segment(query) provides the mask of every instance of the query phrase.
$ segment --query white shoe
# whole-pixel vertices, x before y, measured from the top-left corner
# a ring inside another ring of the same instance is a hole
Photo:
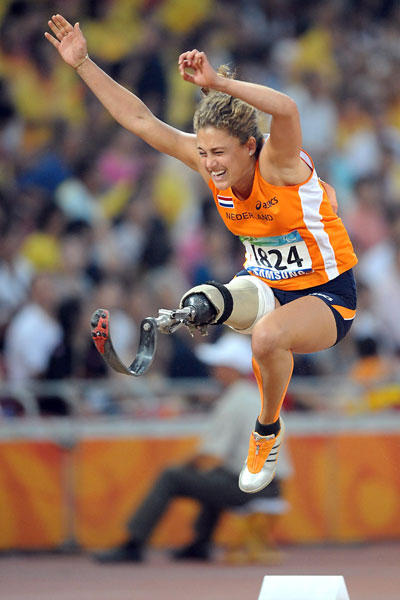
[[[255,431],[251,432],[248,456],[244,466],[239,476],[239,488],[243,491],[249,493],[255,493],[265,488],[271,482],[275,475],[277,464],[277,460],[285,429],[282,419],[280,417],[280,424],[281,428],[279,432],[275,437],[274,435],[262,436]]]

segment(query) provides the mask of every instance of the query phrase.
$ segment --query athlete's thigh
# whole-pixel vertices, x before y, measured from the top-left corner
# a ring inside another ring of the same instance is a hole
[[[315,296],[308,295],[292,301],[275,309],[272,313],[265,316],[260,322],[265,320],[264,327],[275,327],[279,331],[280,345],[296,353],[307,353],[314,352],[328,348],[336,342],[337,336],[337,329],[335,319],[331,310],[324,301]]]

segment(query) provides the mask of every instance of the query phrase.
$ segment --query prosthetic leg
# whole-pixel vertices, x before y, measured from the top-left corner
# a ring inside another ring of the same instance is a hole
[[[251,333],[253,326],[261,317],[274,309],[275,301],[272,291],[264,282],[252,276],[244,275],[233,279],[226,285],[212,281],[192,288],[181,299],[179,308],[172,310],[160,309],[158,317],[147,317],[141,322],[138,353],[129,367],[123,363],[115,351],[110,335],[110,315],[107,309],[97,309],[91,317],[91,333],[95,346],[107,364],[114,370],[120,373],[137,377],[146,373],[153,362],[157,344],[157,331],[169,335],[184,325],[192,335],[196,329],[204,335],[208,335],[208,326],[215,324],[224,324],[241,333]]]

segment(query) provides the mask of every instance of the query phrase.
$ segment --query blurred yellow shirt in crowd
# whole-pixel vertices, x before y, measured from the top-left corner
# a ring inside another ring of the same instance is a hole
[[[36,271],[58,271],[61,267],[61,254],[59,241],[55,237],[45,233],[37,231],[28,236],[25,241],[21,250],[22,254],[33,266]]]
[[[196,0],[196,2],[191,2],[189,6],[187,0],[164,0],[161,5],[158,11],[158,16],[162,24],[173,33],[178,34],[188,32],[206,20],[211,15],[214,8],[214,4],[213,0]]]

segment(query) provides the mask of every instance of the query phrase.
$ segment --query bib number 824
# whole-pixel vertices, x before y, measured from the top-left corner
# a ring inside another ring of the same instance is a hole
[[[288,270],[288,265],[292,265],[296,264],[298,268],[302,267],[304,260],[300,257],[296,245],[293,245],[288,248],[287,255],[284,257],[281,251],[275,248],[266,250],[262,247],[251,244],[251,246],[256,264],[259,266],[280,270]],[[270,258],[274,257],[272,265]]]

